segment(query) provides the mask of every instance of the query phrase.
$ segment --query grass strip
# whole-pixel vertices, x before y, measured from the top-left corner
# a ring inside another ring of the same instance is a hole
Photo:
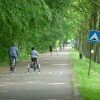
[[[100,64],[98,64],[92,61],[91,66],[90,74],[88,77],[88,71],[89,59],[88,59],[84,57],[83,59],[79,59],[79,52],[74,49],[71,51],[72,65],[73,71],[74,71],[78,86],[79,91],[81,96],[83,100],[100,100]]]

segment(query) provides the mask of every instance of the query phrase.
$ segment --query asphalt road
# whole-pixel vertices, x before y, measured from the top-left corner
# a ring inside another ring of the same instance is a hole
[[[36,70],[36,72],[32,71],[34,70],[32,69],[31,68],[29,73],[27,69],[29,62],[30,64],[30,60],[26,60],[17,65],[16,72],[15,74],[12,74],[7,67],[2,71],[0,71],[0,100],[75,100],[75,94],[73,90],[72,83],[72,75],[73,77],[72,71],[70,65],[71,67],[70,57],[69,53],[70,49],[68,48],[64,49],[66,50],[62,50],[58,52],[58,56],[56,50],[54,50],[52,55],[51,56],[49,52],[41,54],[40,55],[38,59],[41,67],[41,71]]]

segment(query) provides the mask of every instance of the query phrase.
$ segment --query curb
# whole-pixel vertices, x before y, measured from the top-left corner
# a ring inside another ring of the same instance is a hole
[[[75,78],[74,72],[72,75],[72,81],[73,93],[73,100],[82,100],[82,99],[79,93],[77,82]]]

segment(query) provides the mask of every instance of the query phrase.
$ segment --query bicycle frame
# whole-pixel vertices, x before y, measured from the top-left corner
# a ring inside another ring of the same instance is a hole
[[[30,62],[32,63],[28,64],[28,73],[30,70],[30,68],[33,68],[34,72],[37,68],[40,73],[40,64],[35,60],[33,61]]]

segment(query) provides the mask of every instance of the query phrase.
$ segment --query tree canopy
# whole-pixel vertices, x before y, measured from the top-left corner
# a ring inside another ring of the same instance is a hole
[[[85,56],[89,57],[90,45],[87,40],[88,32],[91,29],[99,30],[100,26],[99,25],[99,19],[100,15],[99,13],[100,5],[100,1],[98,0],[0,0],[0,56],[1,54],[0,59],[1,62],[7,58],[8,54],[7,54],[9,46],[14,42],[18,47],[20,51],[20,55],[24,55],[29,53],[31,47],[33,46],[37,47],[35,48],[41,52],[42,52],[48,49],[48,48],[51,43],[54,47],[58,44],[56,43],[60,43],[64,40],[72,39],[76,39],[77,42],[76,47],[79,51],[81,50],[83,51]],[[94,47],[96,51],[96,52],[93,59],[97,61],[98,62],[100,62],[100,59],[97,60],[96,58],[100,58],[100,57],[99,49],[95,47],[99,46],[97,42]]]

